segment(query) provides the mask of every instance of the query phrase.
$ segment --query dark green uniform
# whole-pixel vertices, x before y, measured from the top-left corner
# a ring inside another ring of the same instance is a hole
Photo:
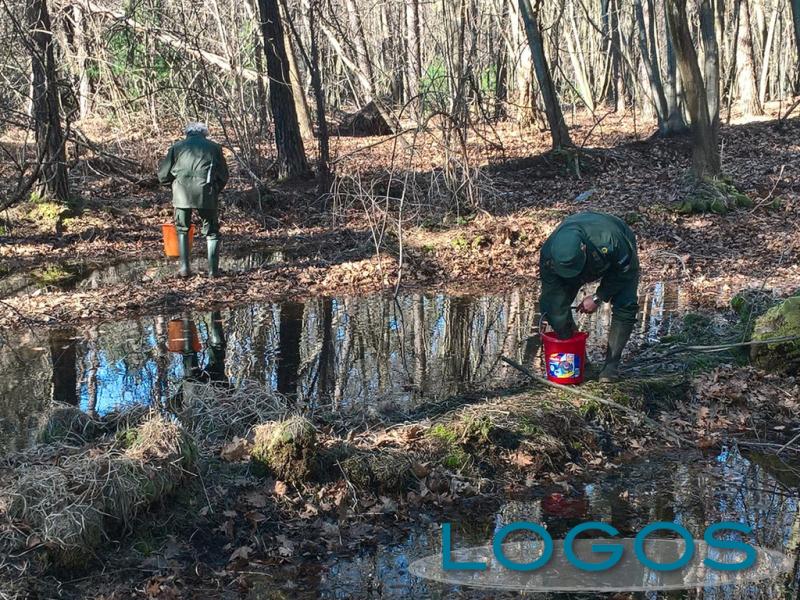
[[[228,169],[221,147],[201,134],[190,134],[183,140],[173,145],[159,165],[158,178],[162,184],[172,183],[172,201],[175,212],[175,222],[178,233],[187,233],[190,224],[192,208],[197,210],[203,222],[203,234],[210,239],[217,239],[219,235],[218,210],[218,196],[227,183],[229,175]]]
[[[638,296],[639,266],[635,236],[629,227],[617,217],[601,213],[587,212],[574,215],[564,220],[545,242],[540,253],[541,296],[540,307],[548,322],[561,339],[569,338],[576,328],[572,315],[571,306],[580,288],[586,283],[601,280],[596,293],[601,301],[612,303],[613,320],[623,324],[634,324],[638,310]],[[583,248],[584,263],[573,263],[572,272],[559,259],[575,253],[576,247]]]

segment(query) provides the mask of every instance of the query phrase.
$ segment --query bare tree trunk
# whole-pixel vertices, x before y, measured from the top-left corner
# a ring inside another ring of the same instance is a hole
[[[779,13],[779,5],[775,4],[773,10],[764,44],[763,55],[759,85],[759,102],[762,106],[766,103],[769,78],[772,50]]]
[[[73,34],[73,41],[76,55],[75,57],[78,77],[77,94],[79,109],[79,119],[85,119],[89,112],[90,81],[87,67],[88,55],[85,28],[85,17],[83,9],[79,4],[74,4],[72,8]]]
[[[551,133],[553,149],[573,146],[568,130],[565,123],[556,91],[545,54],[543,42],[536,12],[531,5],[530,0],[519,0],[520,13],[525,27],[537,78],[540,88]],[[537,0],[537,11],[539,5]]]
[[[717,131],[709,114],[707,95],[695,47],[693,43],[686,11],[686,0],[666,0],[665,5],[670,32],[676,55],[677,63],[683,83],[687,106],[691,119],[691,126],[693,134],[693,152],[692,173],[698,180],[707,177],[718,177],[721,171]],[[711,0],[701,0],[701,4],[708,4]],[[707,6],[702,10],[710,10]]]
[[[575,76],[576,82],[576,87],[584,103],[591,112],[594,112],[595,106],[592,88],[590,84],[586,69],[586,63],[581,45],[581,39],[576,22],[574,10],[574,5],[570,3],[569,13],[570,29],[565,35],[567,43],[567,47]]]
[[[305,178],[311,174],[306,157],[291,86],[289,65],[284,40],[283,25],[280,18],[280,12],[277,0],[258,0],[267,66],[267,71],[270,78],[269,94],[276,137],[278,178],[283,179]]]
[[[420,97],[420,82],[422,75],[419,0],[405,0],[406,38],[407,60],[406,78],[408,87],[407,92],[407,97],[417,115],[421,115],[422,101]]]
[[[656,54],[654,41],[655,33],[652,10],[649,10],[648,17],[650,25],[649,32],[646,25],[641,0],[635,0],[635,14],[638,25],[640,52],[650,88],[651,100],[657,117],[659,133],[663,135],[667,133],[668,107]],[[648,34],[650,38],[650,44],[648,44]]]
[[[40,193],[60,202],[67,202],[69,198],[69,185],[66,164],[65,142],[59,109],[56,68],[54,56],[52,29],[46,0],[29,0],[26,9],[26,18],[31,38],[30,46],[32,78],[32,115],[35,121],[37,150],[41,165],[39,179]]]
[[[294,99],[296,112],[298,117],[298,122],[303,140],[313,140],[314,134],[310,112],[297,65],[294,49],[288,31],[285,31],[284,36],[290,75],[292,94]],[[286,18],[288,21],[288,11]]]
[[[749,0],[738,0],[740,5],[736,47],[738,71],[737,75],[739,102],[742,112],[746,115],[760,115],[764,113],[758,99],[755,75],[755,67],[754,50],[752,40]]]
[[[675,54],[671,25],[667,17],[665,24],[667,30],[666,37],[667,69],[666,67],[667,81],[666,96],[668,107],[667,134],[683,133],[687,130],[687,126],[684,120],[679,102],[678,83],[678,69]],[[666,17],[667,4],[665,0],[664,7]]]
[[[365,77],[362,81],[364,96],[369,100],[375,99],[376,95],[374,70],[367,46],[365,34],[360,13],[355,0],[345,0],[345,5],[347,10],[351,28],[354,36],[353,44],[356,51],[356,61],[360,70],[364,73]]]
[[[704,78],[709,112],[712,128],[717,131],[719,127],[720,97],[720,88],[719,83],[720,79],[719,56],[715,26],[714,3],[720,0],[702,0],[700,4],[700,24],[701,34],[704,51]]]
[[[795,38],[795,44],[797,55],[795,65],[795,82],[800,84],[800,0],[791,0],[791,5]]]
[[[613,108],[617,112],[624,111],[625,107],[624,87],[623,82],[620,51],[622,44],[619,20],[619,6],[615,0],[607,0],[607,9],[609,12],[609,20],[611,43],[611,50],[612,80],[611,93],[609,100]]]

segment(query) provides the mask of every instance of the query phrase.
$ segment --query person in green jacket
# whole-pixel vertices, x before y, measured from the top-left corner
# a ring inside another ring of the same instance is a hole
[[[172,146],[159,164],[158,177],[161,184],[171,184],[175,224],[178,237],[180,257],[180,277],[190,277],[188,233],[193,209],[197,211],[202,221],[202,232],[207,241],[208,277],[216,277],[219,273],[219,248],[220,240],[218,210],[219,194],[228,182],[229,171],[220,145],[207,139],[209,132],[204,123],[189,123],[185,130],[186,137]]]
[[[599,377],[601,382],[617,381],[620,361],[623,350],[633,330],[638,310],[639,265],[635,234],[621,219],[611,215],[594,212],[586,212],[571,216],[564,220],[547,239],[540,252],[541,312],[560,339],[570,338],[577,329],[571,313],[572,303],[583,284],[601,280],[596,292],[583,298],[577,308],[579,312],[594,313],[603,302],[612,302],[612,317],[605,363]]]

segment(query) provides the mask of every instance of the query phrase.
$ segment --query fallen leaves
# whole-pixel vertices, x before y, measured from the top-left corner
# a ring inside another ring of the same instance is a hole
[[[230,462],[236,462],[240,461],[249,455],[252,448],[252,444],[248,440],[237,437],[234,437],[233,441],[225,445],[220,452],[220,457],[224,460]]]

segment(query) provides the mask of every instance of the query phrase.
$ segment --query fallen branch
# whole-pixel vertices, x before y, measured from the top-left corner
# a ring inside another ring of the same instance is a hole
[[[647,424],[663,437],[669,441],[684,445],[693,446],[693,442],[671,431],[664,426],[642,412],[601,397],[585,392],[580,389],[555,383],[550,381],[544,377],[535,374],[521,365],[509,358],[501,355],[501,360],[540,384],[562,391],[585,400],[590,400],[622,412],[633,418],[641,420]]]
[[[800,336],[788,336],[764,340],[753,340],[746,342],[742,342],[725,344],[706,346],[692,345],[694,346],[684,346],[671,349],[665,356],[675,354],[686,351],[714,353],[740,347],[745,347],[769,344],[781,343],[800,340]]]

